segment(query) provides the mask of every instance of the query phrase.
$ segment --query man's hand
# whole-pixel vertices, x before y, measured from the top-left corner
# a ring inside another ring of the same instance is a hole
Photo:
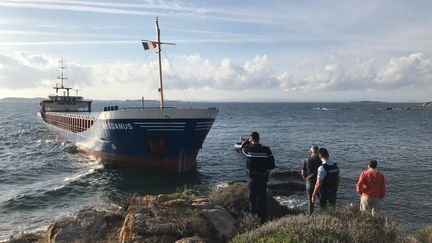
[[[312,203],[316,203],[318,200],[318,198],[316,194],[313,194],[312,197]]]

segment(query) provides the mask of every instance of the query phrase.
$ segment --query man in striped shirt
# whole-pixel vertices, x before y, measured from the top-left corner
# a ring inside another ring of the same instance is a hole
[[[360,208],[361,211],[368,211],[375,215],[379,211],[381,206],[381,202],[384,197],[386,193],[386,187],[385,182],[384,175],[376,170],[377,164],[377,160],[368,160],[368,169],[362,172],[358,181],[356,188],[357,192],[361,195]]]

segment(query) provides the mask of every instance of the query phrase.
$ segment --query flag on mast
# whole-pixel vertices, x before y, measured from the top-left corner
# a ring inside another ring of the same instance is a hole
[[[144,48],[144,50],[152,49],[157,47],[157,42],[147,41],[142,41],[142,44]]]

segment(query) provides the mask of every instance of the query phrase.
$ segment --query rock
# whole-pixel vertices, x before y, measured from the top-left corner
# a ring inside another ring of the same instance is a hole
[[[296,171],[276,171],[271,173],[271,178],[281,180],[287,180],[289,179],[302,181],[302,177],[300,173]]]
[[[267,187],[273,194],[278,195],[290,195],[294,193],[295,192],[301,192],[306,191],[306,188],[304,183],[294,182],[272,182],[268,184]]]
[[[201,213],[205,218],[213,227],[216,232],[216,237],[222,239],[228,239],[232,237],[235,233],[236,231],[236,222],[234,218],[225,210],[217,209],[206,209],[201,211]]]
[[[208,241],[207,239],[196,236],[192,236],[194,237],[189,237],[185,238],[175,241],[175,243],[207,243]]]
[[[215,207],[215,205],[208,202],[194,202],[190,205],[192,205],[192,207],[202,209],[210,209]]]
[[[159,203],[165,202],[173,199],[170,195],[162,194],[161,194],[157,196],[156,201]]]
[[[110,213],[94,210],[96,209],[87,208],[80,211],[71,217],[67,217],[60,220],[49,226],[44,236],[44,240],[47,242],[71,242],[86,241],[101,242],[113,240],[117,240],[116,230],[121,224],[123,217],[121,213]]]
[[[161,203],[162,206],[167,207],[175,207],[173,208],[179,207],[186,206],[190,205],[189,202],[188,202],[184,199],[175,199]]]
[[[39,232],[27,233],[17,236],[11,237],[8,242],[13,243],[25,243],[42,242],[44,232],[42,231],[37,231]]]
[[[188,236],[195,235],[201,237],[221,240],[225,240],[232,236],[236,231],[236,221],[223,207],[213,204],[206,198],[192,196],[188,196],[183,194],[175,194],[167,196],[158,196],[154,197],[150,196],[139,198],[129,207],[126,218],[121,229],[119,238],[121,242],[146,241],[151,237],[158,239],[163,236],[174,239],[180,239]],[[177,195],[178,198],[172,195]]]
[[[221,188],[211,193],[210,198],[211,202],[224,208],[232,215],[237,219],[242,218],[245,214],[249,213],[248,204],[247,191],[245,182],[238,182],[231,184],[227,187]],[[297,214],[298,212],[292,210],[285,206],[280,205],[280,203],[274,198],[272,193],[268,193],[267,200],[267,215],[269,220],[275,219],[288,214]]]

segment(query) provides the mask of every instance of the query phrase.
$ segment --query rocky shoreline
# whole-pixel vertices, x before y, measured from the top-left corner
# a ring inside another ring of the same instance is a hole
[[[248,213],[248,205],[246,187],[246,182],[242,181],[231,182],[227,186],[216,189],[208,195],[204,195],[192,190],[187,190],[171,194],[149,195],[130,198],[123,201],[120,208],[104,211],[93,208],[84,208],[73,214],[56,221],[48,226],[46,230],[22,235],[11,238],[9,242],[114,242],[174,242],[178,243],[225,242],[414,242],[432,242],[432,228],[426,228],[412,235],[406,236],[400,233],[392,220],[384,217],[374,217],[368,214],[359,212],[358,207],[347,206],[339,212],[330,214],[318,213],[311,217],[298,210],[289,208],[280,204],[273,196],[277,194],[287,195],[306,190],[299,174],[294,172],[277,172],[272,174],[272,178],[268,186],[270,192],[267,200],[268,222],[261,226],[257,217]]]
[[[48,226],[47,230],[23,235],[17,238],[12,238],[9,242],[227,242],[236,235],[259,226],[259,219],[247,213],[246,182],[234,182],[211,193],[209,197],[204,197],[193,191],[187,190],[180,193],[168,194],[162,194],[155,196],[148,195],[134,198],[122,209],[111,211],[102,211],[92,208],[85,208],[68,217],[63,218]],[[268,199],[270,218],[275,219],[291,213],[297,213],[281,205],[270,195]]]

